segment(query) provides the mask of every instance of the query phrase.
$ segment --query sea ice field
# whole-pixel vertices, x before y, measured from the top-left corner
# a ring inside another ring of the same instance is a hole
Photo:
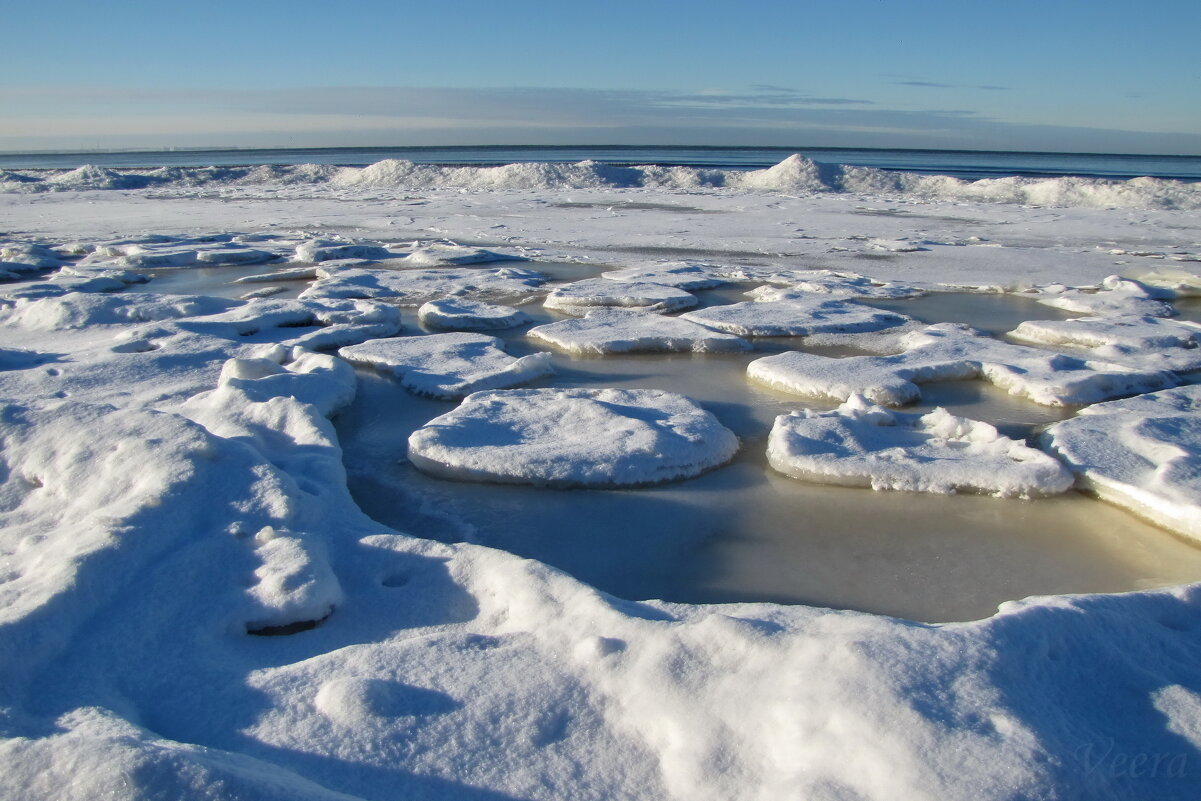
[[[548,163],[451,167],[392,160],[366,165],[0,170],[0,797],[17,799],[881,799],[1193,799],[1201,773],[1201,183],[1149,178],[1006,177],[977,180],[821,164],[796,155],[766,170]]]

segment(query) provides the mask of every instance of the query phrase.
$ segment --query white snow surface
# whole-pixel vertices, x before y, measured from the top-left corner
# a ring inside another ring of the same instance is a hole
[[[523,268],[461,268],[395,269],[371,266],[344,266],[335,262],[324,262],[316,268],[318,279],[300,295],[305,298],[365,298],[386,299],[405,305],[420,305],[428,301],[451,296],[497,300],[518,300],[530,297],[546,279],[541,273]]]
[[[1173,295],[1169,292],[1156,289],[1138,281],[1114,275],[1106,278],[1101,286],[1087,291],[1079,289],[1067,289],[1039,299],[1042,304],[1070,311],[1093,315],[1138,316],[1169,317],[1175,313],[1172,307],[1161,299]]]
[[[926,414],[899,413],[870,404],[863,396],[855,395],[836,410],[824,412],[805,410],[777,417],[768,441],[767,460],[775,470],[801,480],[883,490],[902,490],[947,494],[962,491],[1005,497],[1031,498],[1062,493],[1073,486],[1073,475],[1054,458],[1021,442],[1000,435],[993,425],[953,415],[940,407]]]
[[[661,483],[692,477],[729,461],[738,449],[738,438],[707,411],[685,396],[659,390],[579,389],[533,389],[475,393],[467,397],[458,408],[433,420],[411,434],[407,457],[418,469],[436,476],[458,480],[532,484],[553,487],[615,487]]]
[[[576,355],[634,352],[727,352],[750,349],[749,343],[739,337],[716,331],[688,320],[642,311],[615,308],[589,311],[584,318],[564,320],[531,328],[526,334],[530,338]]]
[[[890,356],[856,356],[837,358],[796,351],[760,358],[747,365],[748,378],[788,393],[847,401],[854,395],[862,395],[874,403],[895,406],[912,402],[920,398],[920,383],[981,378],[1012,394],[1049,406],[1080,405],[1174,386],[1179,380],[1168,370],[1140,369],[1119,364],[1082,358],[1003,342],[975,334],[965,327],[940,324],[903,335],[901,342],[906,352]]]
[[[1086,317],[1058,321],[1052,320],[1025,321],[1006,335],[1015,340],[1057,346],[1066,345],[1090,350],[1097,358],[1135,366],[1150,366],[1178,372],[1201,371],[1201,323],[1144,316]]]
[[[1076,474],[1080,485],[1097,496],[1189,538],[1201,540],[1201,385],[1192,385],[1087,407],[1075,417],[1051,426],[1042,436],[1044,446],[1064,460]]]
[[[482,334],[457,332],[434,335],[378,339],[342,348],[338,352],[341,357],[352,362],[388,370],[398,376],[405,387],[418,394],[445,399],[456,399],[481,390],[506,388],[526,383],[553,372],[549,353],[536,353],[518,358],[505,354],[503,342],[498,338]]]
[[[401,325],[397,308],[364,300],[256,300],[213,315],[44,330],[6,320],[0,336],[0,797],[36,801],[123,799],[678,799],[963,799],[1194,799],[1201,774],[1201,584],[1107,595],[1038,597],[1006,603],[989,619],[936,625],[798,604],[695,605],[617,600],[541,563],[468,543],[446,544],[390,530],[362,513],[349,494],[335,430],[324,415],[345,396],[335,359],[310,359],[304,351],[393,335]],[[122,281],[132,271],[79,263],[100,243],[182,246],[224,230],[247,246],[287,257],[301,242],[352,230],[377,242],[448,237],[604,266],[664,257],[767,270],[832,269],[911,286],[928,282],[1022,290],[1041,285],[1092,286],[1116,271],[1140,277],[1169,258],[1188,266],[1200,253],[1195,184],[1007,178],[983,182],[793,165],[757,180],[790,189],[728,187],[721,172],[680,169],[413,173],[409,190],[378,169],[379,186],[334,182],[364,173],[325,166],[0,172],[4,226],[68,262],[45,286],[67,277]],[[1092,407],[1056,432],[1064,444],[1075,427],[1093,426],[1105,462],[1087,468],[1173,498],[1160,512],[1194,503],[1196,391],[1188,388]],[[595,210],[623,201],[695,206],[698,213],[643,211],[598,219]],[[924,242],[922,251],[864,254],[870,239]],[[503,186],[583,185],[597,188],[475,190],[487,180]],[[1185,290],[1200,284],[1193,274],[1147,285]]]

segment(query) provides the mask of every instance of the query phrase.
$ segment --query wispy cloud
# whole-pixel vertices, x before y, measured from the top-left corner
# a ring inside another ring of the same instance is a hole
[[[1011,91],[1011,87],[995,85],[977,85],[955,84],[917,80],[905,80],[901,81],[893,81],[894,85],[907,86],[925,88],[952,89],[974,89],[988,91]]]

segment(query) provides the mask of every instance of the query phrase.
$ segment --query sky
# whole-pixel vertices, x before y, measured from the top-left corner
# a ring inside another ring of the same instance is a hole
[[[6,4],[0,63],[0,150],[225,147],[302,147],[515,144],[604,144],[856,147],[1201,154],[1201,60],[1195,51],[1201,16],[1198,0],[1056,0],[999,2],[924,0],[742,0],[602,0],[386,0],[272,0],[44,1]]]

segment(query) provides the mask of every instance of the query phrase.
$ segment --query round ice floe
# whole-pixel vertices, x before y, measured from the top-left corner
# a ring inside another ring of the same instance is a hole
[[[675,262],[655,262],[602,273],[603,279],[625,282],[647,282],[674,287],[684,290],[691,290],[711,288],[729,283],[731,279],[726,274],[727,270],[713,265],[677,261]]]
[[[1053,425],[1042,435],[1042,444],[1067,462],[1083,487],[1101,498],[1181,534],[1201,541],[1201,385],[1193,385],[1090,406],[1071,419]]]
[[[854,396],[837,410],[825,412],[803,411],[777,417],[769,439],[767,455],[772,468],[797,479],[840,485],[940,493],[967,491],[1006,497],[1032,497],[1061,493],[1073,486],[1070,471],[1049,455],[1001,435],[989,424],[951,415],[942,407],[924,415],[897,413],[870,404],[861,396]]]
[[[681,289],[656,283],[617,281],[601,278],[588,279],[557,287],[543,300],[546,308],[582,313],[592,307],[654,307],[663,311],[674,311],[695,306],[698,302],[695,296]]]
[[[822,297],[797,297],[789,300],[759,302],[755,301],[706,308],[686,313],[682,317],[705,326],[741,336],[805,336],[818,333],[848,333],[874,331],[895,327],[905,323],[910,319],[902,315],[876,309],[853,302]]]
[[[426,473],[449,479],[530,484],[555,487],[609,487],[652,484],[692,477],[728,461],[738,449],[737,437],[691,399],[661,390],[579,389],[533,389],[476,393],[466,398],[459,408],[433,420],[409,437],[409,461]]]
[[[528,315],[517,309],[502,305],[497,305],[457,298],[445,298],[427,302],[418,309],[419,320],[424,325],[438,328],[456,330],[494,330],[507,328],[523,324],[529,321]]]

